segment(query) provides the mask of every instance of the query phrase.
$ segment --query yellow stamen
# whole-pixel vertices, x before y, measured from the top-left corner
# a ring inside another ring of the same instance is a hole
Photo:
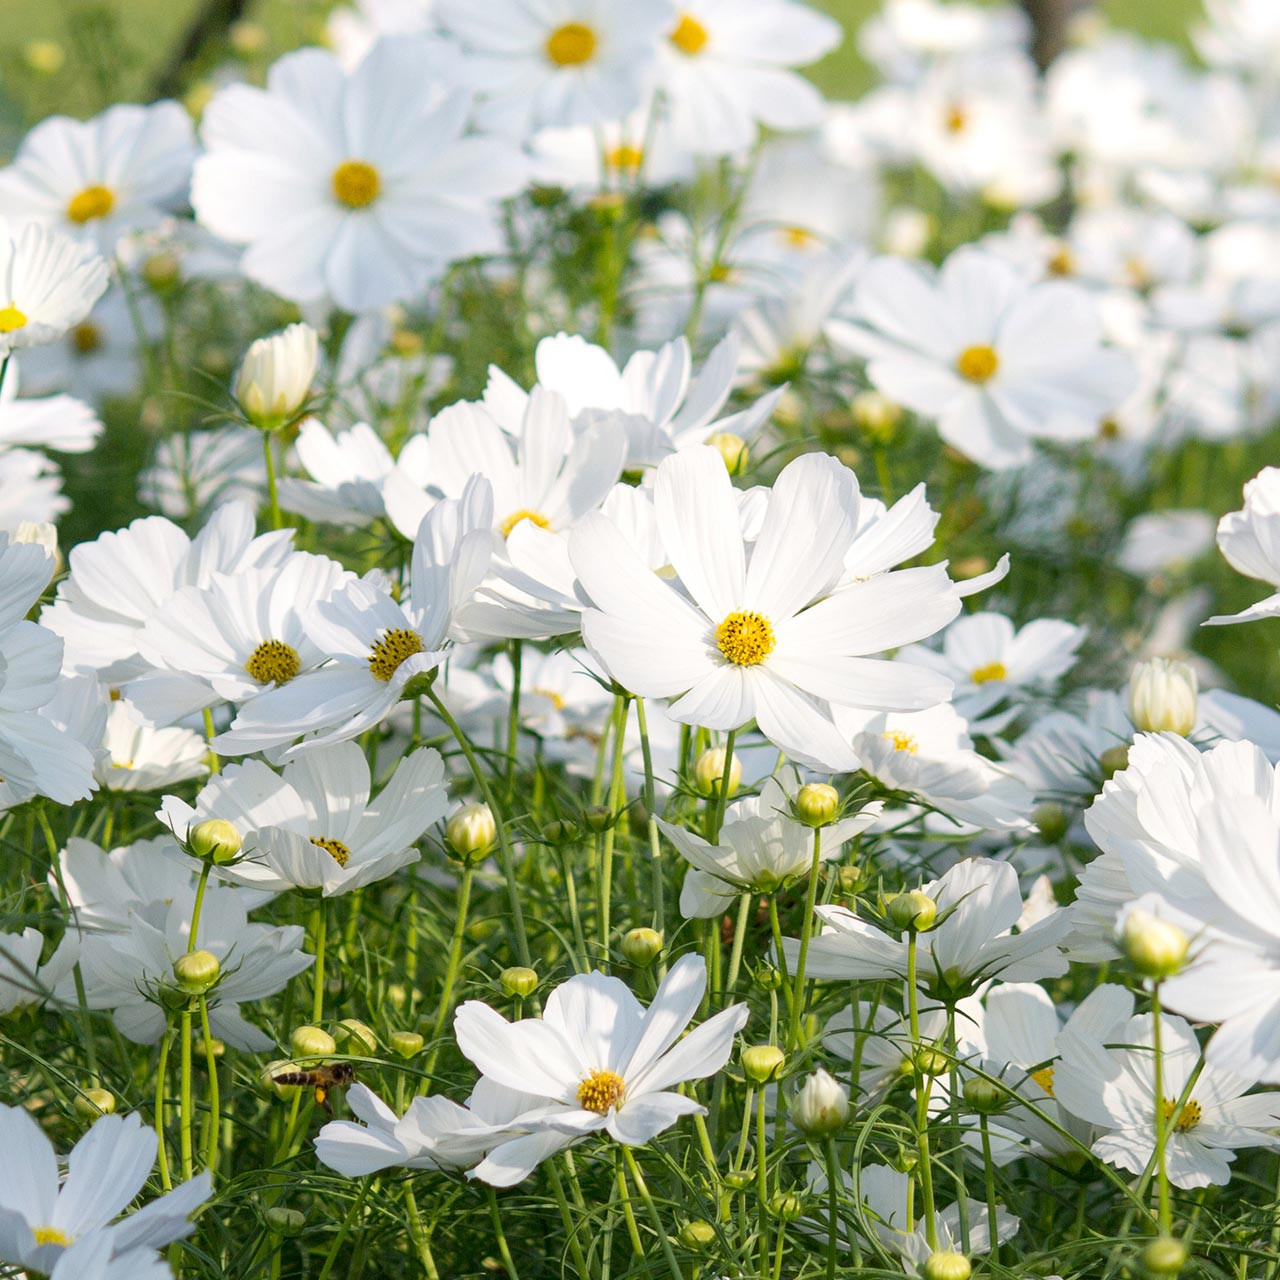
[[[700,54],[708,43],[709,34],[705,26],[690,14],[683,12],[676,27],[669,37],[670,43],[681,52],[688,56],[694,56]]]
[[[0,309],[0,333],[11,333],[23,328],[27,323],[27,315],[12,304]]]
[[[644,161],[644,152],[642,148],[624,143],[613,148],[606,153],[605,160],[606,167],[615,172],[623,172],[634,173],[640,169]]]
[[[368,661],[370,671],[374,678],[383,682],[389,682],[403,662],[414,655],[425,651],[420,635],[410,629],[392,629],[387,631],[371,646]]]
[[[1202,1109],[1199,1103],[1190,1098],[1179,1111],[1176,1099],[1165,1098],[1163,1102],[1163,1117],[1166,1124],[1172,1121],[1176,1132],[1186,1132],[1199,1124],[1202,1118]]]
[[[1050,1097],[1054,1097],[1054,1065],[1049,1065],[1030,1073],[1030,1078]]]
[[[955,367],[961,376],[970,381],[977,383],[984,383],[990,380],[998,370],[999,360],[996,352],[990,345],[975,345],[965,349],[957,358]]]
[[[535,687],[529,691],[535,695],[540,696],[550,701],[557,711],[562,711],[565,706],[565,700],[562,695],[551,689],[540,687]]]
[[[1068,247],[1062,246],[1055,251],[1049,259],[1046,265],[1047,272],[1052,276],[1059,277],[1065,277],[1073,275],[1075,271],[1075,265],[1073,255]]]
[[[818,243],[819,237],[813,232],[801,226],[794,225],[781,228],[780,233],[786,245],[791,248],[800,250],[811,248]]]
[[[310,843],[324,850],[330,854],[340,867],[346,867],[350,857],[350,850],[343,842],[327,837],[313,837],[309,838]]]
[[[1006,680],[1008,673],[1004,664],[996,661],[974,669],[969,675],[973,683],[980,685],[990,682]]]
[[[625,1091],[625,1083],[622,1077],[613,1071],[599,1069],[591,1072],[580,1084],[577,1093],[578,1100],[583,1109],[604,1115],[621,1104]]]
[[[550,522],[548,518],[540,513],[529,509],[520,509],[507,516],[501,523],[500,528],[503,538],[507,538],[518,524],[526,520],[540,528],[545,529],[550,529]]]
[[[945,120],[945,127],[948,133],[957,134],[962,132],[967,128],[969,121],[969,113],[960,104],[953,104],[948,108]]]
[[[293,679],[300,671],[300,660],[298,654],[289,644],[275,640],[268,640],[259,644],[245,663],[245,670],[256,681],[263,684],[273,683],[281,685]]]
[[[104,217],[111,213],[115,204],[115,194],[108,188],[101,185],[91,185],[73,196],[67,205],[67,216],[70,221],[82,225],[90,221]]]
[[[38,1226],[31,1229],[36,1245],[56,1244],[65,1247],[70,1246],[74,1238],[61,1229],[53,1226]]]
[[[348,208],[357,209],[366,207],[379,197],[381,189],[380,175],[374,167],[363,161],[350,160],[342,163],[334,171],[332,177],[332,189],[337,200]]]
[[[547,56],[552,63],[561,67],[581,66],[594,58],[598,42],[595,32],[585,24],[573,22],[562,26],[553,32],[547,40],[545,48]]]
[[[884,731],[880,736],[893,744],[894,750],[914,754],[918,754],[918,744],[915,738],[910,734],[900,730]]]
[[[770,621],[758,612],[736,611],[726,617],[718,626],[715,633],[717,646],[724,657],[731,663],[741,666],[753,666],[759,664],[773,651],[776,642]]]

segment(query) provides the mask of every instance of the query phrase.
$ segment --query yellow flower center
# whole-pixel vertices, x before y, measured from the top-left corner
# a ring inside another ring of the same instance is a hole
[[[625,1083],[622,1077],[616,1073],[608,1070],[594,1070],[580,1083],[577,1093],[578,1100],[583,1109],[603,1115],[615,1108],[621,1103],[625,1092]]]
[[[70,1246],[73,1242],[73,1237],[58,1227],[50,1226],[38,1226],[31,1229],[37,1245],[55,1244],[65,1247]]]
[[[12,333],[24,327],[27,323],[27,315],[14,305],[11,304],[0,310],[0,333]]]
[[[726,263],[718,262],[711,266],[708,272],[708,280],[712,283],[730,283],[734,276],[734,269]]]
[[[642,148],[624,143],[607,151],[605,158],[606,167],[612,171],[634,173],[640,169],[644,161],[644,152]]]
[[[500,528],[504,539],[508,537],[517,525],[526,520],[543,529],[550,529],[550,522],[547,517],[538,512],[527,509],[520,509],[506,517],[502,522]]]
[[[1202,1110],[1200,1104],[1193,1099],[1189,1099],[1179,1112],[1176,1099],[1165,1098],[1163,1102],[1163,1117],[1166,1124],[1172,1121],[1175,1130],[1180,1133],[1188,1131],[1198,1125],[1202,1118]]]
[[[563,696],[557,692],[548,688],[536,687],[529,691],[536,696],[540,696],[551,702],[556,711],[562,711],[565,706],[565,700]]]
[[[890,741],[893,745],[895,751],[905,752],[912,754],[918,754],[918,744],[915,738],[910,734],[900,730],[884,731],[880,736],[884,739]]]
[[[85,321],[71,328],[70,335],[72,344],[75,351],[81,355],[88,355],[99,349],[102,344],[102,337],[101,332],[97,325],[89,321]]]
[[[1049,259],[1046,266],[1049,275],[1057,277],[1065,277],[1073,275],[1075,270],[1075,264],[1073,256],[1069,248],[1062,246],[1055,251]]]
[[[552,63],[561,67],[579,66],[591,61],[596,51],[598,42],[595,32],[585,24],[573,22],[560,27],[551,34],[546,43],[546,55]]]
[[[113,761],[112,766],[113,769],[131,770],[135,768],[135,763],[133,759],[122,761]]]
[[[1054,1097],[1054,1065],[1049,1065],[1030,1073],[1030,1078],[1050,1097]]]
[[[724,657],[731,663],[741,666],[753,666],[762,662],[775,648],[775,638],[770,621],[759,613],[737,610],[726,617],[718,626],[715,633],[717,646]]]
[[[365,162],[356,160],[342,162],[334,171],[332,177],[332,189],[337,200],[348,208],[357,209],[367,207],[380,195],[381,181],[377,169]]]
[[[425,650],[420,636],[410,629],[392,629],[387,631],[371,646],[368,659],[370,671],[374,678],[383,682],[389,682],[402,663],[414,655]]]
[[[309,838],[310,843],[324,850],[330,854],[340,867],[346,867],[350,857],[350,850],[343,842],[327,837],[313,837]]]
[[[960,104],[952,104],[947,111],[945,119],[945,127],[948,133],[957,134],[962,132],[968,127],[969,113]]]
[[[999,366],[999,360],[996,352],[990,345],[976,345],[967,348],[958,356],[955,367],[963,378],[976,383],[985,383],[994,376]]]
[[[683,12],[676,27],[669,37],[670,43],[687,56],[695,56],[702,52],[709,40],[709,34],[705,26],[690,14]]]
[[[819,237],[811,231],[798,225],[782,227],[780,233],[786,245],[791,248],[799,250],[811,248],[818,243]]]
[[[976,668],[969,674],[974,684],[982,685],[989,682],[1006,680],[1007,676],[1007,669],[1003,663],[997,661]]]
[[[281,685],[293,679],[300,671],[300,660],[298,654],[290,645],[280,641],[268,640],[259,644],[245,664],[245,670],[256,681],[263,684],[273,683]]]
[[[67,216],[71,222],[82,225],[90,221],[104,217],[111,213],[115,204],[115,194],[108,188],[101,185],[93,185],[84,189],[72,197],[67,206]]]

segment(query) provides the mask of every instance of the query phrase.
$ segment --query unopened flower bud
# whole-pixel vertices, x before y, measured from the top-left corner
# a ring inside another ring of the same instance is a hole
[[[304,1024],[294,1029],[290,1037],[290,1052],[298,1057],[326,1057],[335,1054],[337,1045],[334,1038],[321,1028]]]
[[[663,935],[653,928],[639,927],[632,929],[625,934],[621,942],[621,949],[624,956],[629,963],[637,967],[645,967],[652,963],[663,950]]]
[[[1143,977],[1159,980],[1170,977],[1180,970],[1186,958],[1189,942],[1187,934],[1175,924],[1163,920],[1141,909],[1133,909],[1124,919],[1120,932],[1121,946],[1128,960]]]
[[[464,859],[475,859],[485,857],[495,844],[497,833],[495,818],[486,803],[473,803],[461,806],[450,818],[446,826],[446,839],[457,854]]]
[[[929,930],[934,924],[937,914],[937,904],[930,896],[919,890],[896,894],[887,905],[887,912],[889,919],[896,928],[906,931],[921,932]]]
[[[595,805],[587,808],[583,814],[584,821],[589,829],[594,833],[598,834],[607,830],[613,822],[614,817],[612,809],[607,805]]]
[[[769,1203],[770,1213],[775,1217],[785,1222],[793,1221],[799,1217],[803,1211],[803,1201],[801,1197],[794,1193],[777,1192],[771,1199]]]
[[[864,436],[874,445],[886,445],[892,441],[902,420],[903,410],[900,405],[878,391],[870,390],[859,393],[853,398],[851,409],[854,423]]]
[[[50,558],[56,561],[58,557],[58,542],[56,526],[48,522],[23,521],[18,524],[15,532],[11,535],[12,541],[17,543],[38,545],[42,547]]]
[[[792,1117],[798,1127],[807,1134],[826,1135],[838,1131],[846,1122],[849,1115],[850,1103],[848,1090],[824,1069],[819,1068],[808,1077],[796,1095],[792,1105]]]
[[[1170,1237],[1160,1237],[1148,1243],[1141,1254],[1141,1264],[1145,1273],[1151,1276],[1165,1277],[1178,1275],[1186,1265],[1188,1258],[1188,1252],[1185,1246],[1179,1241]]]
[[[181,271],[181,262],[175,253],[162,251],[150,255],[143,264],[141,270],[142,277],[151,288],[157,290],[167,290],[179,280]]]
[[[279,333],[258,340],[251,344],[245,356],[235,382],[235,397],[251,422],[264,429],[279,427],[302,407],[308,396],[318,361],[318,334],[308,324],[292,324]]]
[[[1155,658],[1135,665],[1129,683],[1129,714],[1136,729],[1143,732],[1170,732],[1185,736],[1191,732],[1197,720],[1197,678],[1194,669],[1184,662],[1162,658]]]
[[[273,1206],[265,1210],[264,1217],[269,1228],[278,1235],[291,1236],[299,1234],[306,1227],[306,1219],[304,1214],[298,1210],[279,1206]]]
[[[262,52],[268,41],[268,32],[261,24],[245,20],[233,22],[228,31],[228,42],[233,53],[238,57],[247,58]]]
[[[966,1081],[963,1090],[963,1097],[966,1108],[979,1115],[991,1115],[1003,1109],[1008,1099],[1007,1091],[994,1082],[980,1077],[972,1077]]]
[[[745,469],[749,459],[749,449],[745,441],[738,435],[728,432],[715,432],[706,439],[705,443],[719,452],[730,475],[738,475]]]
[[[365,1023],[356,1019],[344,1019],[338,1023],[335,1032],[335,1039],[345,1052],[368,1055],[377,1051],[377,1037],[373,1030]]]
[[[62,69],[66,57],[65,50],[61,44],[51,39],[34,39],[26,42],[23,47],[23,57],[28,69],[42,75],[53,75]]]
[[[1051,801],[1038,806],[1033,810],[1032,819],[1038,828],[1041,840],[1047,844],[1055,844],[1062,840],[1068,832],[1070,824],[1069,817],[1064,807]]]
[[[922,1266],[921,1273],[925,1280],[969,1280],[971,1273],[971,1266],[965,1255],[951,1250],[940,1250],[932,1253]]]
[[[863,881],[863,873],[861,867],[851,866],[843,866],[838,868],[837,873],[839,887],[841,892],[847,894],[853,894],[857,892]]]
[[[93,1121],[101,1116],[114,1113],[116,1108],[116,1097],[111,1091],[100,1087],[92,1087],[77,1096],[74,1103],[77,1113],[86,1120]]]
[[[277,1077],[301,1072],[303,1068],[299,1063],[289,1059],[282,1059],[269,1062],[259,1072],[259,1082],[263,1089],[275,1094],[279,1098],[288,1100],[300,1091],[301,1085],[279,1083]]]
[[[578,828],[573,822],[563,819],[557,819],[547,822],[543,827],[541,833],[542,840],[547,844],[556,845],[570,843],[578,837]]]
[[[192,826],[188,833],[187,846],[193,856],[203,860],[210,860],[219,865],[232,862],[242,849],[242,837],[235,825],[225,819],[207,819]]]
[[[833,786],[823,783],[809,783],[801,787],[795,798],[794,807],[795,816],[803,823],[816,828],[829,825],[834,821],[839,810],[840,800],[839,794]]]
[[[179,988],[188,995],[199,995],[208,991],[217,981],[220,971],[220,965],[216,956],[206,950],[198,950],[193,952],[182,954],[174,961],[173,970]]]
[[[725,772],[726,760],[726,750],[722,747],[708,748],[699,756],[694,769],[695,782],[699,793],[705,796],[718,795]],[[729,766],[729,794],[733,794],[741,784],[742,770],[740,759],[735,753]]]
[[[709,1223],[703,1220],[697,1220],[686,1223],[680,1230],[678,1238],[681,1245],[689,1250],[700,1252],[709,1248],[714,1242],[716,1238],[715,1228]]]
[[[538,975],[534,969],[522,966],[504,968],[499,978],[501,985],[509,996],[524,999],[533,994],[538,984]]]
[[[776,1045],[758,1044],[746,1047],[742,1050],[741,1059],[744,1070],[748,1078],[756,1083],[764,1083],[776,1078],[785,1063],[785,1053]]]
[[[1110,748],[1102,753],[1100,760],[1104,780],[1108,780],[1128,767],[1129,744],[1121,744]]]
[[[732,1170],[725,1173],[723,1179],[726,1186],[735,1191],[741,1191],[746,1190],[752,1186],[755,1180],[754,1170],[749,1169]]]
[[[423,1049],[425,1042],[424,1037],[416,1032],[404,1031],[392,1032],[389,1038],[390,1047],[397,1055],[407,1060],[417,1055]]]
[[[936,1049],[923,1046],[914,1053],[912,1061],[915,1069],[925,1076],[937,1077],[942,1075],[949,1069],[950,1061],[946,1053]]]

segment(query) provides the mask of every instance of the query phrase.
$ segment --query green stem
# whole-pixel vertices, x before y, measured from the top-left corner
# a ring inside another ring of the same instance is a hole
[[[474,864],[469,859],[464,865],[459,891],[455,922],[450,944],[446,970],[438,1009],[432,1030],[432,1045],[425,1069],[425,1074],[429,1080],[433,1072],[447,1019],[452,1005],[453,993],[461,963],[463,945],[467,924],[474,871]]]
[[[735,988],[740,968],[748,922],[748,917],[753,895],[748,892],[740,896],[734,936],[724,990],[731,993]]]
[[[842,1185],[841,1171],[834,1136],[827,1136],[825,1143],[825,1148],[830,1220],[828,1233],[826,1274],[827,1280],[836,1280],[839,1237],[839,1220],[838,1215],[839,1195]]]
[[[325,900],[321,898],[314,909],[312,923],[312,930],[315,955],[312,1018],[313,1025],[319,1026],[323,1015],[324,988],[325,982],[325,960],[327,936],[327,914]]]
[[[204,1166],[212,1175],[216,1170],[218,1159],[221,1128],[220,1089],[213,1039],[211,1034],[206,996],[201,995],[198,1002],[209,1083],[209,1106],[210,1118]]]
[[[193,1143],[192,1138],[193,1108],[192,1085],[192,1012],[189,1004],[183,1010],[180,1016],[180,1152],[184,1180],[190,1180],[194,1173]]]
[[[353,1201],[326,1256],[325,1260],[317,1280],[326,1280],[336,1261],[338,1254],[350,1231],[356,1217],[362,1208],[371,1183],[371,1179],[366,1179],[362,1182],[359,1192]]]
[[[650,1217],[654,1229],[658,1236],[664,1257],[673,1280],[683,1280],[683,1276],[675,1257],[670,1241],[662,1225],[661,1219],[638,1164],[629,1146],[622,1144],[621,1149],[632,1179]]]
[[[273,432],[263,430],[262,434],[271,523],[271,528],[277,530],[283,527],[283,522],[278,497],[276,470],[274,454],[272,443]]]
[[[436,712],[440,716],[462,751],[484,800],[494,817],[499,845],[499,854],[505,880],[518,958],[522,966],[533,967],[524,919],[522,899],[516,875],[514,853],[507,834],[502,811],[499,807],[472,748],[464,733],[433,688],[429,688],[427,694]]]
[[[614,748],[608,804],[610,812],[610,824],[602,834],[599,845],[600,866],[598,875],[599,897],[599,942],[603,950],[603,961],[606,972],[609,966],[611,927],[612,876],[617,823],[620,819],[624,796],[624,757],[628,699],[626,695],[617,695],[614,709]]]
[[[167,1192],[172,1189],[166,1146],[165,1126],[166,1122],[166,1097],[167,1063],[172,1036],[170,1027],[167,1023],[160,1044],[160,1051],[157,1065],[154,1108],[154,1120],[158,1145],[158,1166],[162,1189]]]
[[[512,1257],[503,1226],[501,1214],[496,1193],[492,1187],[487,1187],[487,1194],[492,1222],[498,1246],[500,1258],[510,1280],[519,1280],[518,1272]]]
[[[549,1176],[567,1238],[567,1243],[573,1260],[577,1275],[584,1278],[590,1275],[578,1240],[571,1211],[564,1191],[563,1182],[558,1169],[552,1161],[547,1164]]]
[[[821,861],[821,827],[813,830],[813,853],[802,923],[793,998],[785,1051],[789,1055],[793,1053],[797,1045],[802,1010],[805,1004],[804,984],[807,965],[807,958],[812,931]]]
[[[1157,1182],[1159,1230],[1162,1236],[1172,1236],[1172,1205],[1166,1163],[1166,1152],[1169,1120],[1174,1118],[1165,1116],[1163,1082],[1163,1064],[1160,987],[1158,982],[1153,985],[1152,1003],[1154,1064],[1155,1122],[1156,1137],[1155,1164]]]
[[[197,949],[197,937],[205,893],[211,869],[211,862],[203,861],[193,904],[187,951],[188,955]]]
[[[410,1232],[427,1280],[439,1280],[439,1273],[430,1247],[429,1236],[423,1225],[411,1183],[405,1182],[405,1196]]]
[[[917,985],[918,934],[912,929],[908,942],[908,971],[907,978],[909,1025],[913,1048],[913,1062],[916,1096],[916,1128],[919,1157],[918,1170],[924,1204],[926,1239],[931,1250],[938,1250],[938,1241],[928,1128],[928,1111],[929,1093],[928,1080],[921,1068],[921,1041],[919,1015],[919,995]]]
[[[990,1137],[988,1116],[984,1113],[980,1117],[980,1127],[984,1168],[990,1247],[990,1261],[992,1266],[998,1268],[1000,1264],[997,1218],[998,1206],[996,1196],[994,1166]]]
[[[647,817],[650,850],[653,903],[653,927],[665,936],[665,891],[662,855],[656,812],[656,796],[650,740],[644,698],[636,698],[636,712],[641,745],[644,773],[644,801]],[[659,960],[658,976],[663,976],[666,971],[665,950]]]
[[[506,803],[510,805],[514,796],[516,777],[521,694],[523,643],[517,639],[510,642],[510,658],[512,674],[512,688],[508,715],[507,738],[507,762],[505,795]]]

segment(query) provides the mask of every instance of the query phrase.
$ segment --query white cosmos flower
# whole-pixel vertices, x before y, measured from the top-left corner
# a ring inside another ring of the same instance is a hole
[[[850,737],[862,769],[890,789],[907,792],[961,823],[995,830],[1029,830],[1033,796],[1019,778],[975,752],[966,723],[951,704],[943,704],[922,711],[906,713],[868,713],[836,708],[835,724]]]
[[[1219,548],[1232,567],[1245,576],[1260,580],[1279,590],[1236,615],[1211,617],[1206,625],[1224,625],[1280,615],[1280,468],[1266,467],[1244,486],[1244,505],[1241,510],[1224,515],[1218,525],[1217,540]]]
[[[481,9],[469,0],[435,0],[433,14],[440,27],[460,44],[465,56],[458,76],[481,94],[480,121],[522,139],[544,127],[614,122],[640,106],[652,82],[659,42],[675,20],[671,0],[492,0]]]
[[[104,431],[103,423],[88,404],[69,395],[60,394],[18,398],[19,387],[29,384],[25,372],[33,355],[50,349],[37,348],[23,354],[21,376],[16,362],[11,364],[0,388],[0,454],[21,446],[30,446],[67,453],[83,453],[92,449]]]
[[[126,696],[151,723],[169,726],[202,709],[229,703],[238,706],[319,666],[329,656],[308,637],[301,618],[316,604],[326,600],[357,578],[328,557],[295,551],[279,565],[211,575],[207,585],[182,587],[146,624],[137,640],[139,652],[153,670],[126,686]]]
[[[89,1009],[108,1010],[119,1033],[137,1044],[154,1044],[162,1038],[171,1016],[162,1002],[173,993],[173,958],[187,951],[192,902],[176,899],[170,903],[155,900],[133,909],[125,932],[97,932],[82,936],[80,964]],[[212,1033],[237,1048],[258,1052],[271,1048],[273,1039],[243,1017],[238,1004],[276,994],[294,976],[310,966],[315,958],[300,950],[305,932],[298,926],[275,927],[247,921],[243,889],[210,887],[205,894],[199,922],[198,945],[219,959],[220,979],[206,995]],[[56,993],[60,1001],[74,1008],[79,996],[69,980],[64,980]]]
[[[449,68],[440,45],[418,36],[385,37],[350,73],[330,52],[312,48],[288,54],[272,66],[265,90],[240,83],[223,89],[206,108],[201,129],[206,149],[194,168],[192,199],[199,221],[224,239],[247,246],[240,266],[249,278],[290,300],[307,303],[327,298],[346,310],[359,311],[415,296],[451,262],[498,248],[497,201],[521,189],[527,164],[510,142],[465,132],[472,105],[469,95],[443,87]]]
[[[576,335],[559,334],[540,340],[534,353],[538,386],[562,395],[578,428],[606,419],[619,422],[627,435],[626,468],[653,467],[671,452],[705,443],[710,434],[729,432],[749,441],[767,421],[781,392],[774,392],[741,412],[718,418],[731,393],[739,365],[740,338],[732,333],[714,347],[697,376],[693,376],[689,342],[682,336],[656,350],[636,351],[621,369],[606,350]],[[496,366],[490,366],[484,405],[503,429],[515,435],[522,434],[529,395]]]
[[[1154,1015],[1144,1014],[1131,1018],[1114,1036],[1115,1047],[1108,1047],[1101,1037],[1074,1030],[1060,1037],[1062,1056],[1054,1071],[1054,1097],[1062,1108],[1109,1131],[1093,1143],[1093,1153],[1109,1163],[1136,1175],[1144,1172],[1155,1150],[1155,1108],[1162,1106],[1167,1124],[1166,1166],[1171,1183],[1185,1189],[1227,1184],[1236,1150],[1256,1146],[1280,1149],[1280,1098],[1273,1092],[1244,1097],[1257,1077],[1217,1065],[1217,1054],[1210,1057],[1181,1106],[1177,1105],[1202,1055],[1194,1030],[1180,1017],[1165,1015],[1161,1018],[1162,1096],[1155,1096]]]
[[[156,791],[205,774],[208,768],[206,761],[208,749],[204,739],[192,730],[183,727],[151,728],[143,723],[130,703],[121,699],[111,703],[107,716],[103,754],[94,771],[100,786],[111,791]]]
[[[393,474],[397,476],[396,484],[410,492],[425,491],[430,480],[425,434],[413,434],[395,457],[371,425],[361,422],[335,434],[313,417],[308,419],[301,426],[295,446],[296,458],[311,479],[282,478],[279,483],[280,506],[310,519],[347,527],[362,527],[387,514],[384,493]]]
[[[513,443],[483,405],[461,402],[442,411],[432,422],[426,438],[427,468],[433,488],[449,498],[459,498],[476,473],[485,477],[493,489],[493,529],[505,539],[524,521],[554,533],[562,533],[599,506],[619,478],[626,452],[626,440],[617,421],[603,419],[578,432],[573,429],[566,400],[556,392],[536,386],[527,398],[518,435]],[[434,500],[400,472],[386,479],[383,496],[391,522],[409,539],[415,536]]]
[[[839,23],[807,6],[787,0],[680,0],[660,51],[658,78],[670,130],[678,144],[707,155],[728,155],[748,149],[756,141],[761,125],[774,130],[812,129],[822,122],[823,100],[813,85],[790,69],[815,62],[836,47],[842,37]]]
[[[749,1012],[744,1004],[733,1005],[681,1037],[697,1010],[706,984],[705,964],[699,955],[683,956],[662,980],[647,1011],[621,980],[598,973],[573,976],[550,993],[541,1018],[511,1023],[481,1001],[467,1001],[456,1011],[454,1022],[459,1048],[492,1083],[538,1099],[537,1127],[562,1135],[564,1144],[602,1132],[627,1145],[642,1145],[686,1115],[706,1112],[695,1099],[673,1091],[677,1084],[710,1076],[723,1067]],[[546,1151],[533,1151],[519,1139],[493,1150],[471,1175],[496,1185],[509,1185],[527,1176]]]
[[[164,101],[145,106],[119,103],[84,123],[59,115],[44,120],[25,137],[12,164],[0,172],[0,213],[17,221],[34,221],[85,240],[110,256],[124,234],[153,227],[168,213],[185,205],[195,148],[190,114],[176,102]]]
[[[1011,265],[980,249],[964,248],[952,254],[935,275],[921,265],[887,257],[874,260],[859,277],[854,296],[856,322],[832,321],[827,328],[833,342],[869,359],[868,375],[877,389],[922,416],[936,420],[941,438],[980,464],[996,470],[1022,465],[1032,457],[1031,440],[1078,441],[1095,436],[1105,415],[1125,398],[1136,380],[1129,356],[1103,346],[1101,323],[1094,300],[1079,286],[1059,281],[1028,283]]]
[[[983,612],[959,618],[943,634],[941,652],[921,646],[911,646],[900,655],[913,663],[939,671],[953,681],[956,710],[967,719],[976,720],[991,713],[1000,703],[1011,697],[1026,697],[1029,693],[1052,690],[1061,676],[1070,669],[1087,634],[1085,628],[1052,618],[1036,619],[1017,629],[1009,618],[996,612]]]
[[[301,622],[307,638],[331,661],[262,693],[242,705],[230,729],[213,740],[214,750],[239,755],[286,744],[310,735],[286,754],[353,738],[388,717],[414,678],[428,674],[441,663],[457,610],[486,576],[494,551],[492,488],[481,475],[469,481],[460,499],[441,500],[423,521],[413,547],[409,589],[398,600],[369,580],[352,581],[306,611]]]
[[[718,917],[744,891],[771,893],[797,878],[806,878],[813,864],[815,829],[791,817],[792,797],[776,777],[769,778],[758,796],[737,801],[727,809],[716,846],[695,833],[658,819],[659,828],[690,865],[681,890],[680,911],[687,918]],[[884,806],[874,802],[855,814],[818,830],[821,862],[839,857],[846,843],[870,827]]]
[[[84,319],[107,287],[109,274],[106,262],[100,255],[65,235],[37,223],[14,224],[0,216],[0,355],[7,356],[12,350],[52,342]]]
[[[0,932],[0,1015],[6,1015],[17,1009],[42,1003],[51,996],[56,986],[74,967],[79,954],[79,938],[74,931],[69,930],[47,960],[40,963],[45,940],[39,929],[28,927],[19,932]]]
[[[64,1273],[122,1280],[125,1275],[144,1275],[150,1280],[153,1251],[191,1234],[190,1214],[212,1193],[211,1175],[205,1172],[118,1222],[111,1222],[138,1196],[156,1160],[157,1137],[137,1113],[101,1116],[68,1154],[66,1179],[60,1179],[55,1149],[32,1115],[19,1106],[0,1106],[0,1259],[49,1274],[69,1249],[95,1238],[105,1243],[106,1255],[122,1264],[112,1270]]]
[[[68,553],[69,576],[60,583],[56,600],[42,611],[42,624],[65,639],[64,664],[68,670],[98,674],[105,682],[120,683],[148,669],[137,648],[145,624],[168,605],[175,593],[184,586],[207,586],[216,572],[232,573],[280,564],[289,554],[294,530],[286,529],[254,536],[254,511],[238,501],[220,506],[193,539],[166,517],[148,517],[136,520],[124,529],[102,534],[94,542],[80,543]]]
[[[158,817],[183,839],[194,825],[212,817],[232,822],[244,840],[241,858],[216,868],[216,875],[233,883],[272,893],[296,888],[319,889],[325,897],[345,893],[384,878],[421,857],[414,844],[449,808],[442,759],[435,749],[421,749],[401,759],[375,799],[371,800],[372,780],[365,754],[349,741],[310,751],[286,766],[279,776],[257,760],[231,765],[208,782],[190,806],[176,796],[166,796]]]
[[[830,721],[831,704],[906,710],[937,704],[949,693],[949,682],[910,665],[867,657],[930,634],[955,616],[960,602],[943,566],[886,573],[831,594],[857,532],[857,491],[851,473],[828,455],[807,454],[786,466],[769,494],[762,524],[749,552],[744,542],[737,500],[721,456],[712,448],[695,448],[670,457],[658,467],[654,496],[661,538],[684,593],[654,573],[603,514],[584,518],[570,537],[570,555],[582,587],[594,606],[582,615],[585,644],[618,682],[640,696],[674,699],[669,712],[679,721],[716,729],[738,729],[754,718],[766,737],[796,760],[823,768],[849,767],[853,755]]]
[[[1024,908],[1016,871],[1009,863],[974,857],[956,864],[936,881],[922,885],[922,890],[936,902],[941,923],[918,935],[917,981],[933,998],[948,999],[969,994],[985,980],[1000,975],[1011,981],[1033,980],[1065,973],[1067,960],[1058,947],[1071,928],[1069,913],[1063,910],[1013,934]],[[808,977],[836,980],[906,978],[909,945],[906,935],[895,937],[839,905],[816,908],[825,930],[811,941],[807,965]],[[798,939],[784,939],[784,951],[793,965],[798,952]]]
[[[57,697],[62,682],[63,646],[59,638],[43,626],[25,620],[26,616],[53,576],[56,565],[54,558],[39,544],[10,542],[8,536],[0,533],[0,775],[12,793],[25,797],[39,793],[65,805],[87,797],[93,789],[93,752],[43,712]]]

